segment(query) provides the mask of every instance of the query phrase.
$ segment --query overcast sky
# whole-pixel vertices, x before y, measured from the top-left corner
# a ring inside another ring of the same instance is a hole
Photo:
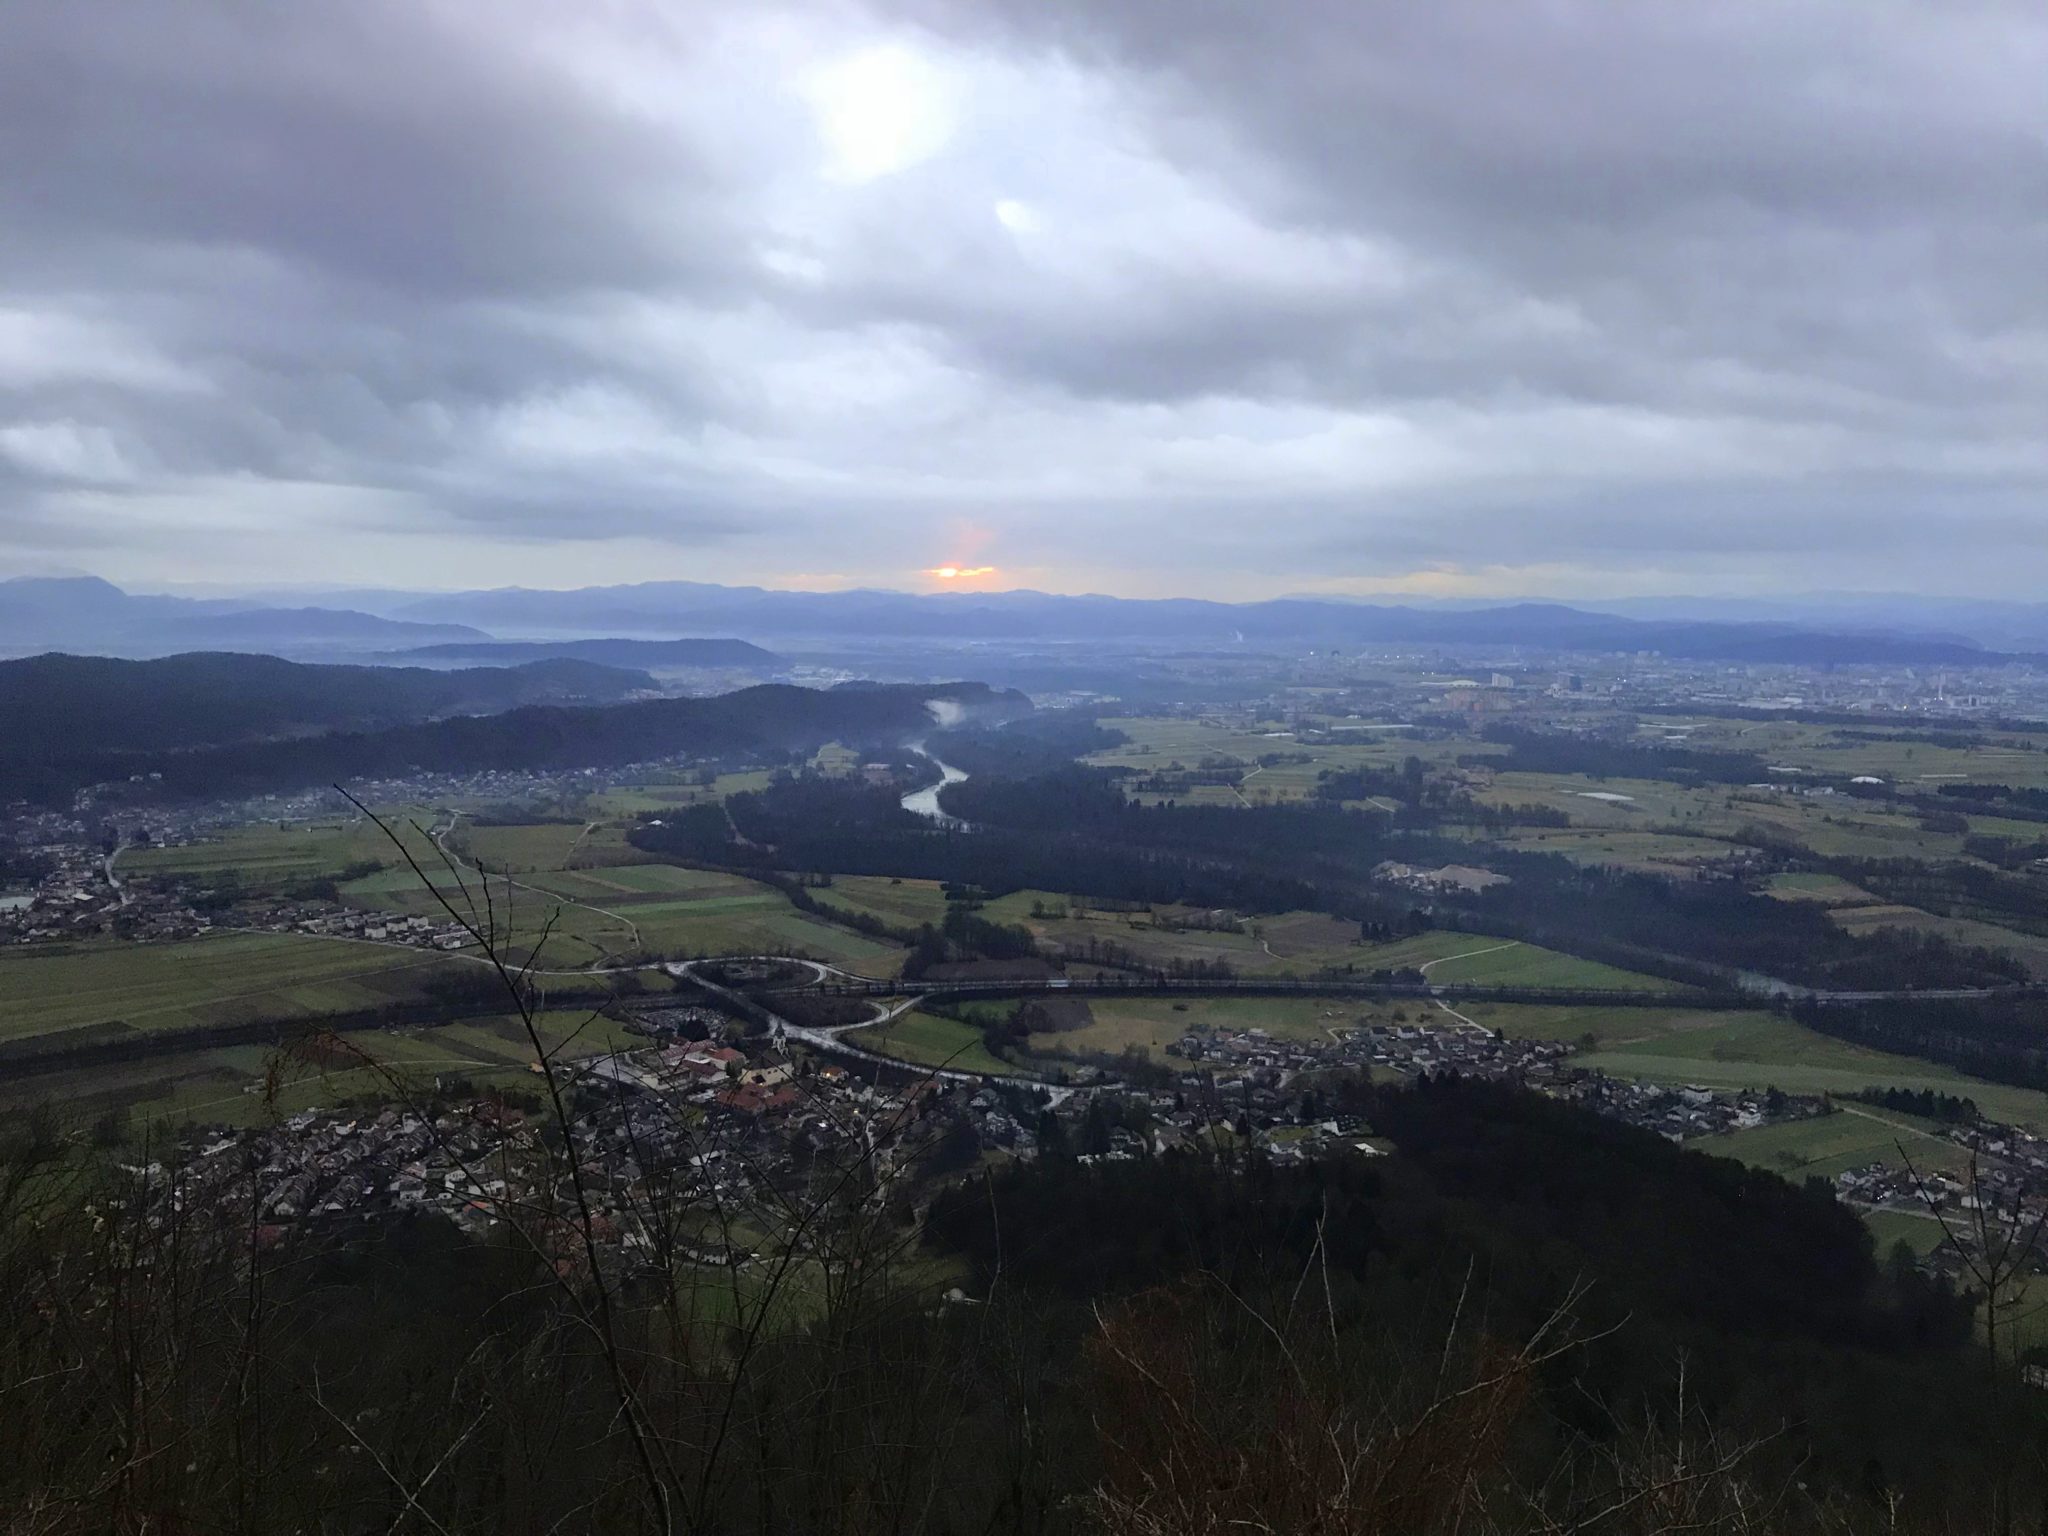
[[[672,577],[796,586],[969,584],[1241,598],[1300,591],[1591,595],[1849,588],[2040,596],[2048,570],[2048,6],[1860,0],[1690,4],[1485,0],[914,0],[878,5],[519,0],[93,4],[13,0],[0,15],[0,575],[87,570],[142,589],[177,583],[563,586]]]

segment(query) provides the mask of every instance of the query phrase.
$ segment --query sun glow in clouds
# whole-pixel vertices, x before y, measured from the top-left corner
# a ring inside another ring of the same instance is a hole
[[[995,575],[997,568],[991,566],[981,566],[965,567],[953,565],[943,565],[921,571],[922,575],[943,582],[974,579]]]
[[[938,67],[924,56],[900,45],[888,44],[861,49],[814,72],[804,84],[833,178],[857,184],[897,172],[938,152],[952,135],[956,113],[955,93]]]

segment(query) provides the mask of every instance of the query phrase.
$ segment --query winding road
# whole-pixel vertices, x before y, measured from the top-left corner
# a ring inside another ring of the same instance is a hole
[[[917,1071],[939,1080],[972,1083],[995,1081],[1036,1082],[1022,1075],[986,1073],[946,1067],[929,1067],[862,1048],[843,1038],[850,1032],[881,1026],[916,1008],[924,998],[913,995],[891,1003],[877,1003],[874,1017],[846,1025],[813,1028],[796,1024],[761,1003],[703,975],[699,968],[710,961],[673,962],[664,967],[671,976],[696,986],[742,1012],[765,1015],[777,1043],[793,1040],[817,1051],[899,1069]],[[779,963],[807,967],[815,974],[814,986],[824,987],[827,974],[847,975],[821,962],[778,956],[733,957],[739,963]]]

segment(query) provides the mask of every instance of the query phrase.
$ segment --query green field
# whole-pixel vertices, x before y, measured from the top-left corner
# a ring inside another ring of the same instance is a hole
[[[517,886],[495,877],[487,884],[502,932],[509,932],[511,955],[523,964],[546,923],[554,924],[538,961],[541,969],[575,969],[627,953],[685,957],[738,953],[791,953],[824,960],[876,976],[893,976],[902,963],[902,949],[797,911],[780,890],[739,875],[648,863],[534,872],[517,876]],[[439,904],[408,868],[388,869],[343,887],[344,900],[368,909],[439,915]],[[478,896],[486,888],[472,876],[464,876]]]
[[[438,866],[424,865],[441,895],[480,932],[495,934],[507,958],[518,965],[533,960],[541,969],[579,969],[639,948],[631,919],[583,905],[572,905],[536,885],[533,877],[482,876],[469,869],[453,875]],[[401,865],[343,884],[340,892],[344,903],[371,911],[448,919],[441,902],[409,867]]]
[[[1926,1256],[1942,1244],[1944,1239],[1940,1223],[1931,1217],[1910,1212],[1885,1210],[1862,1212],[1862,1218],[1876,1239],[1880,1254],[1888,1254],[1898,1243],[1904,1243],[1918,1256]]]
[[[376,829],[367,822],[294,825],[282,830],[274,823],[232,829],[215,840],[158,848],[132,848],[123,853],[117,867],[124,876],[211,876],[234,872],[248,885],[325,876],[355,864],[393,859],[397,853]]]
[[[758,894],[653,904],[629,909],[643,922],[642,934],[647,945],[669,955],[702,956],[725,954],[787,954],[822,960],[874,977],[894,976],[901,967],[906,951],[885,941],[872,939],[793,909],[781,894],[763,886]]]
[[[979,1028],[955,1020],[914,1011],[898,1017],[886,1026],[855,1031],[848,1038],[851,1044],[916,1065],[1017,1076],[1029,1075],[989,1053],[983,1044]]]
[[[1767,893],[1777,899],[1812,902],[1831,907],[1875,904],[1879,899],[1854,884],[1835,875],[1817,872],[1785,872],[1772,876],[1766,886]]]
[[[2031,786],[2048,785],[2048,733],[1988,732],[1981,746],[1955,748],[1907,739],[1907,731],[1888,732],[1878,723],[1857,727],[1857,735],[1877,738],[1861,741],[1837,726],[1801,722],[1660,716],[1641,722],[1645,737],[1681,730],[1694,747],[1755,752],[1770,764],[1798,767],[1829,777],[1874,776],[1906,786],[1932,779],[1957,779]],[[1959,724],[1958,731],[1979,734],[1973,726]]]
[[[1662,781],[1618,778],[1595,781],[1582,775],[1498,772],[1474,793],[1479,800],[1494,805],[1534,804],[1566,813],[1576,829],[1624,831],[1681,839],[1738,839],[1754,828],[1792,840],[1821,857],[1948,859],[1963,857],[1961,835],[1925,831],[1916,815],[1895,813],[1882,805],[1839,795],[1821,798],[1798,796],[1782,790],[1727,785],[1689,786]],[[1593,799],[1595,795],[1626,795],[1623,801]],[[1536,834],[1516,833],[1516,845],[1524,844]]]
[[[1518,831],[1500,841],[1506,846],[1522,852],[1559,854],[1580,865],[1612,867],[1651,873],[1686,875],[1701,863],[1723,858],[1738,851],[1729,843],[1706,837],[1616,828],[1611,830],[1589,829],[1547,829]]]
[[[1835,909],[1831,914],[1833,921],[1848,932],[1865,936],[1889,927],[1935,934],[1960,945],[2004,951],[2021,961],[2032,978],[2048,977],[2048,937],[2018,931],[1975,920],[1936,915],[1912,907],[1882,903]]]
[[[730,795],[765,788],[771,776],[767,769],[722,774],[709,786],[671,782],[614,786],[585,798],[582,803],[585,813],[592,818],[631,817],[646,813],[659,814],[665,810],[726,798]]]
[[[293,881],[334,877],[367,864],[402,864],[402,854],[385,833],[369,820],[350,813],[307,822],[263,823],[229,829],[203,841],[164,847],[130,847],[119,856],[116,870],[126,878],[190,878],[202,881],[228,881],[251,890],[273,889]],[[433,825],[439,815],[423,807],[382,808],[378,813],[416,858],[434,857],[431,845],[414,827]]]
[[[2048,1130],[2048,1094],[1974,1079],[1937,1064],[1876,1051],[1818,1034],[1776,1014],[1748,1013],[1725,1016],[1725,1023],[1680,1031],[1658,1040],[1585,1054],[1576,1063],[1618,1076],[1656,1082],[1730,1088],[1776,1088],[1795,1094],[1848,1093],[1871,1085],[1925,1089],[1972,1098],[1990,1118]]]
[[[887,878],[881,876],[836,876],[830,886],[817,888],[810,893],[820,904],[868,915],[897,926],[910,928],[943,922],[947,904],[938,881]]]
[[[1175,915],[1173,909],[1133,912],[1105,911],[1089,907],[1084,900],[1041,891],[1021,891],[989,903],[982,914],[994,921],[1022,923],[1042,942],[1078,955],[1091,940],[1131,950],[1146,964],[1164,967],[1177,963],[1224,963],[1246,977],[1307,975],[1343,971],[1354,974],[1427,965],[1430,981],[1482,984],[1670,990],[1673,983],[1535,946],[1472,933],[1437,930],[1390,944],[1370,945],[1360,941],[1355,925],[1319,913],[1295,912],[1244,919],[1242,932],[1160,926]],[[1032,916],[1034,905],[1048,915]]]
[[[1556,1040],[1576,1044],[1589,1042],[1589,1048],[1616,1048],[1677,1033],[1716,1027],[1737,1016],[1724,1011],[1688,1009],[1678,1005],[1668,1010],[1659,1008],[1469,1002],[1457,1005],[1460,1013],[1477,1023],[1516,1039]]]
[[[256,1045],[221,1048],[163,1058],[23,1077],[11,1085],[0,1081],[0,1104],[61,1103],[69,1115],[85,1120],[109,1109],[128,1111],[131,1135],[192,1122],[250,1126],[309,1108],[330,1107],[359,1098],[392,1099],[394,1082],[402,1095],[431,1088],[434,1078],[458,1075],[482,1086],[531,1090],[534,1053],[519,1020],[508,1016],[396,1032],[376,1030],[352,1034],[317,1060]],[[568,1040],[561,1061],[643,1043],[604,1019],[572,1011],[540,1014],[537,1021],[550,1048]]]
[[[1413,742],[1390,721],[1387,729],[1355,730],[1359,722],[1318,722],[1342,726],[1338,741],[1304,744],[1280,722],[1261,722],[1244,729],[1218,720],[1144,717],[1107,719],[1100,723],[1129,735],[1128,744],[1083,759],[1094,765],[1130,767],[1145,773],[1168,771],[1176,764],[1193,770],[1206,758],[1235,759],[1245,765],[1236,786],[1201,786],[1172,798],[1191,804],[1245,804],[1286,803],[1312,796],[1323,771],[1349,768],[1398,766],[1408,755],[1443,764],[1461,753],[1485,755],[1506,750],[1468,741]],[[1272,754],[1309,759],[1261,768],[1257,759]]]
[[[742,876],[655,863],[536,875],[532,882],[597,905],[634,925],[643,950],[677,956],[696,956],[726,953],[790,953],[825,960],[875,976],[892,976],[901,965],[903,950],[796,910],[780,890]]]
[[[1163,997],[1089,998],[1087,1007],[1093,1020],[1084,1027],[1031,1036],[1033,1052],[1119,1055],[1133,1046],[1163,1057],[1167,1046],[1194,1027],[1224,1030],[1264,1029],[1276,1038],[1328,1039],[1330,1029],[1342,1030],[1367,1022],[1392,1022],[1398,1013],[1402,1021],[1427,1022],[1430,1011],[1426,1002],[1391,1006],[1352,998],[1258,997],[1173,998]],[[988,1003],[974,1007],[1005,1015],[1011,1005]]]
[[[590,901],[602,906],[623,908],[640,901],[680,898],[712,898],[768,889],[743,876],[658,863],[539,872],[526,882],[577,901]]]
[[[1413,938],[1361,949],[1356,959],[1361,970],[1421,968],[1430,983],[1573,988],[1634,989],[1657,991],[1680,991],[1674,982],[1567,955],[1540,946],[1474,933],[1433,930]]]
[[[114,942],[0,950],[0,1040],[84,1030],[155,1030],[274,1019],[287,1020],[362,1009],[419,996],[427,979],[472,971],[471,965],[421,952],[318,937],[264,934],[223,934],[177,943],[146,945]]]
[[[857,772],[863,760],[860,753],[840,742],[834,741],[819,748],[810,759],[808,766],[814,771],[831,776],[848,776]]]
[[[1084,1027],[1033,1036],[1033,1050],[1116,1054],[1133,1045],[1158,1053],[1190,1028],[1200,1026],[1226,1030],[1261,1028],[1278,1038],[1311,1040],[1329,1037],[1330,1031],[1368,1024],[1449,1025],[1449,1018],[1428,999],[1367,999],[1335,995],[1324,997],[1090,997],[1086,1005],[1092,1021]],[[1771,1017],[1674,1007],[1600,1008],[1488,1003],[1462,1005],[1458,1013],[1512,1038],[1577,1042],[1589,1036],[1604,1046],[1661,1041],[1714,1029],[1727,1021]],[[1006,1016],[1015,1004],[987,1002],[964,1007],[979,1023]]]
[[[1842,1101],[1834,1114],[1701,1138],[1688,1144],[1697,1149],[1738,1159],[1796,1180],[1815,1175],[1831,1180],[1846,1170],[1878,1163],[1901,1168],[1909,1155],[1915,1167],[1927,1170],[1957,1171],[1967,1166],[1968,1152],[1944,1138],[1934,1124],[1894,1112]]]
[[[594,828],[588,823],[555,823],[507,826],[481,826],[465,821],[450,841],[458,853],[471,864],[516,875],[569,867]]]

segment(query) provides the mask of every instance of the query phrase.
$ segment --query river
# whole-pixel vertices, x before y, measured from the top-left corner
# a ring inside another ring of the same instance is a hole
[[[918,745],[911,748],[940,769],[941,777],[938,783],[905,795],[901,801],[903,808],[942,827],[956,827],[966,825],[961,820],[946,813],[940,808],[938,800],[939,792],[946,786],[965,781],[968,774],[933,757]]]

